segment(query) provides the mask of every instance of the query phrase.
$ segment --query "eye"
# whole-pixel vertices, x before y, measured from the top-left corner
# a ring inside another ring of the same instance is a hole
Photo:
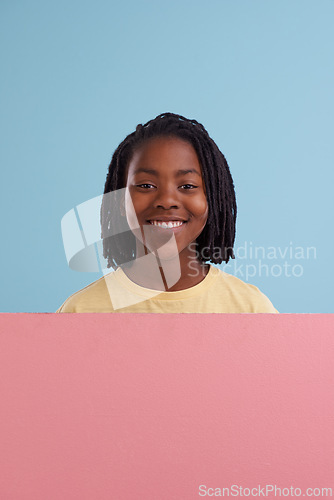
[[[145,183],[144,184],[140,184],[135,186],[143,189],[150,189],[155,188],[155,186],[151,184]]]
[[[198,186],[191,184],[185,184],[179,187],[186,189],[184,190],[189,190],[196,189]]]

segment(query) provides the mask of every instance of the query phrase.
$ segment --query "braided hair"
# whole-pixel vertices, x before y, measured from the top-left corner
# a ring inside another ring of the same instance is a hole
[[[201,165],[208,206],[208,217],[207,222],[201,234],[196,239],[198,253],[201,262],[208,261],[219,265],[222,261],[228,262],[230,258],[234,258],[233,248],[235,237],[237,207],[233,180],[226,159],[209,135],[203,125],[198,122],[173,113],[163,113],[143,125],[139,124],[134,132],[128,135],[115,150],[109,166],[104,190],[104,194],[125,188],[127,167],[136,149],[150,139],[163,136],[179,138],[188,142],[194,147]],[[103,240],[103,255],[108,261],[107,266],[115,268],[136,258],[136,250],[135,237],[130,230],[118,234],[117,228],[124,227],[124,218],[120,213],[119,206],[113,206],[108,196],[103,196],[101,211],[101,236]]]

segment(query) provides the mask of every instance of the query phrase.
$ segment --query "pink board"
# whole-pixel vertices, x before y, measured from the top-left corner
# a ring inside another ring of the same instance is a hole
[[[222,496],[223,488],[234,488],[230,496],[260,496],[275,497],[274,490],[268,493],[267,487],[281,488],[281,497],[289,498],[297,496],[324,497],[323,488],[331,488],[334,497],[334,315],[250,315],[70,314],[0,314],[1,429],[0,434],[0,498],[4,500],[187,500]],[[292,486],[298,494],[286,493]]]

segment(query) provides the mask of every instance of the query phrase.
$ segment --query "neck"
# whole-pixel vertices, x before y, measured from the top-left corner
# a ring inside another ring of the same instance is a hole
[[[123,267],[123,270],[130,280],[143,287],[158,290],[162,292],[169,291],[178,291],[193,287],[202,281],[208,273],[210,267],[208,264],[202,263],[194,256],[191,259],[189,255],[184,258],[179,254],[174,258],[166,260],[160,260],[155,254],[151,253],[139,259],[137,258],[129,267]]]

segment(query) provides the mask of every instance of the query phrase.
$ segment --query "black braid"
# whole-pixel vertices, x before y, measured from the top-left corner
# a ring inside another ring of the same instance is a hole
[[[208,219],[205,227],[196,241],[198,245],[197,250],[203,262],[207,261],[218,264],[224,261],[228,262],[230,258],[234,258],[233,247],[235,239],[237,207],[233,180],[226,159],[215,143],[209,136],[204,126],[195,120],[190,120],[182,116],[171,113],[163,113],[143,125],[139,124],[134,132],[127,136],[114,152],[108,171],[105,185],[104,194],[126,187],[126,173],[128,165],[136,148],[151,138],[162,136],[172,136],[183,139],[191,144],[197,153],[202,170],[208,205]],[[113,234],[117,233],[117,228],[121,226],[122,217],[119,210],[119,206],[111,206],[109,197],[103,197],[101,212],[101,224],[103,244],[103,255],[108,261],[108,267],[116,268],[120,265],[135,259],[136,246],[135,238],[130,229],[126,232],[112,237],[108,236],[111,227],[115,230]],[[205,247],[205,257],[202,256],[202,251]]]

